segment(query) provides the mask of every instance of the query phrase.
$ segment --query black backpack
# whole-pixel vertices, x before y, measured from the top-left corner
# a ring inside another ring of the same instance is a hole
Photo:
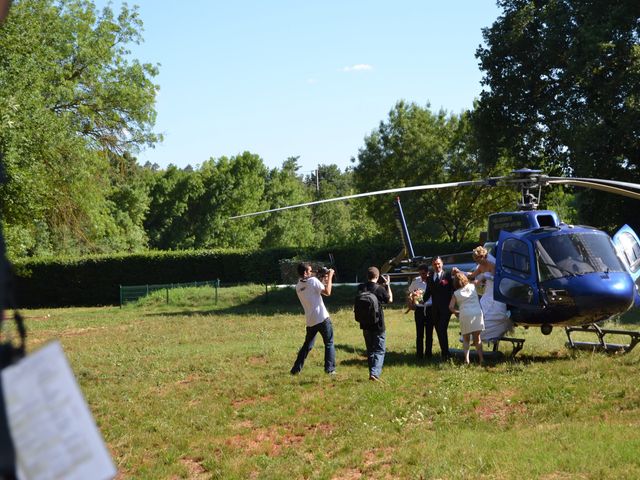
[[[354,301],[354,312],[355,320],[360,323],[360,325],[363,329],[374,327],[379,323],[381,315],[379,301],[375,294],[367,290],[359,292]]]

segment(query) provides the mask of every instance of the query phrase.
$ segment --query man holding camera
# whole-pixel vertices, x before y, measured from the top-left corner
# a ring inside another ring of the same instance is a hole
[[[306,326],[306,334],[304,342],[298,353],[297,357],[290,373],[295,376],[302,370],[306,357],[313,347],[316,335],[320,333],[324,342],[324,368],[326,373],[331,375],[335,374],[335,350],[333,338],[333,329],[329,314],[323,302],[322,295],[331,296],[334,269],[319,269],[318,278],[314,277],[312,266],[307,263],[300,263],[297,268],[299,279],[296,285],[296,292],[305,312]]]
[[[378,323],[373,326],[364,328],[361,324],[366,347],[369,370],[369,379],[373,381],[379,381],[384,361],[386,349],[386,331],[384,319],[384,311],[382,304],[392,303],[393,297],[390,285],[390,280],[388,276],[380,277],[380,273],[378,267],[372,266],[367,270],[367,282],[358,286],[358,292],[365,290],[373,293],[376,297],[380,305],[380,318]]]

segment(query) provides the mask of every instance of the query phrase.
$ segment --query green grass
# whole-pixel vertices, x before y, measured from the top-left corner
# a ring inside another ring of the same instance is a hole
[[[559,329],[546,338],[535,329],[516,329],[516,336],[526,338],[525,347],[515,360],[507,360],[482,367],[414,361],[414,319],[398,305],[386,310],[388,351],[381,384],[368,381],[364,342],[350,310],[353,288],[338,288],[326,301],[334,322],[338,374],[334,379],[323,373],[320,337],[301,374],[292,378],[288,373],[304,335],[304,318],[292,289],[266,292],[262,286],[219,289],[219,302],[213,303],[213,290],[205,288],[172,292],[170,306],[162,294],[122,308],[84,308],[26,311],[30,350],[51,339],[60,339],[120,473],[119,478],[265,479],[298,478],[329,479],[367,479],[422,478],[553,479],[640,478],[640,386],[638,373],[640,349],[624,356],[565,350],[566,335]],[[454,346],[458,325],[452,321],[449,335]]]

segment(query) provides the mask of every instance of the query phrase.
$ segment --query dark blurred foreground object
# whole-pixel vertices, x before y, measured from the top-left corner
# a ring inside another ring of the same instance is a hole
[[[9,480],[15,478],[15,452],[9,431],[6,415],[2,382],[0,382],[0,478]],[[4,317],[4,309],[7,296],[9,266],[5,256],[4,240],[0,229],[0,328]],[[22,338],[21,346],[16,348],[10,341],[0,344],[0,370],[19,358],[24,355],[24,338]],[[0,0],[0,25],[4,20],[8,13],[10,5],[10,0]],[[19,322],[19,331],[23,333],[24,329],[21,318],[16,313],[16,322]],[[3,172],[2,155],[0,151],[0,182],[3,182]]]
[[[5,19],[8,13],[11,2],[10,0],[0,0],[0,24]]]
[[[0,380],[0,478],[8,480],[16,478],[15,473],[15,461],[16,459],[15,450],[9,430],[4,399],[4,384]],[[22,317],[16,312],[14,316],[21,341],[16,347],[10,339],[0,342],[0,370],[16,362],[24,357],[26,332],[24,326]],[[0,292],[3,301],[6,297],[6,290],[3,288]],[[4,309],[0,314],[0,325],[4,319]],[[2,279],[6,280],[6,271],[3,267]],[[3,264],[7,263],[4,257],[0,260]]]

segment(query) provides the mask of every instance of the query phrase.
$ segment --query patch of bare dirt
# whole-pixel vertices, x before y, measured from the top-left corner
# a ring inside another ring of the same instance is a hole
[[[185,466],[188,472],[188,480],[203,480],[211,478],[211,475],[207,471],[202,465],[202,459],[188,457],[184,457],[180,459],[180,463]]]
[[[362,478],[363,474],[359,469],[351,468],[353,469],[347,469],[337,473],[330,479],[332,480],[358,480]]]
[[[241,399],[237,399],[232,401],[232,406],[237,409],[248,405],[253,405],[255,404],[269,401],[273,399],[273,395],[266,395],[261,397],[252,397]]]
[[[247,363],[251,365],[266,365],[267,363],[267,358],[263,356],[252,356],[247,359]]]
[[[390,447],[378,448],[364,452],[363,465],[365,472],[370,473],[372,478],[387,480],[390,480],[394,478],[391,472],[392,461],[395,449]]]
[[[527,409],[525,404],[513,401],[514,391],[505,391],[503,392],[497,392],[483,395],[479,404],[475,406],[474,411],[479,418],[484,421],[496,422],[502,425],[506,424],[511,417],[515,415],[521,415],[525,413]]]
[[[195,382],[203,380],[201,375],[194,374],[190,374],[185,378],[176,382],[177,387],[178,386],[186,386]]]
[[[254,428],[247,434],[239,434],[228,438],[225,442],[229,447],[243,452],[250,455],[264,454],[273,457],[279,456],[283,450],[303,443],[307,436],[324,435],[328,435],[333,431],[333,427],[328,424],[318,424],[305,427],[304,431],[300,433],[294,433],[286,426],[279,426],[275,425],[263,428]]]
[[[235,429],[253,429],[254,425],[252,421],[250,420],[244,420],[234,424],[233,427]]]

